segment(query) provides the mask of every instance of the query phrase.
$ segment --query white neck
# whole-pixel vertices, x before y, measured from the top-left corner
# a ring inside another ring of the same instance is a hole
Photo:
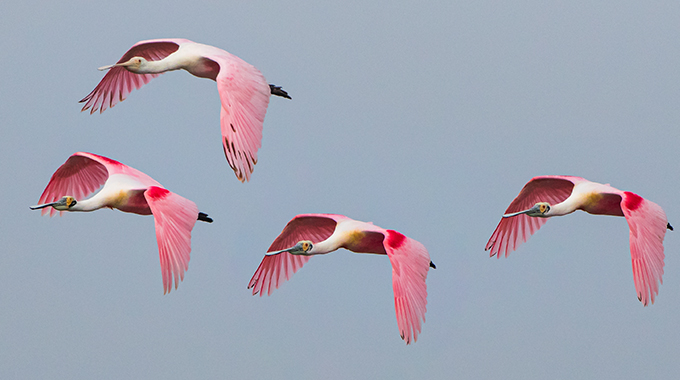
[[[326,254],[334,251],[340,248],[339,239],[334,238],[334,234],[332,236],[325,240],[321,242],[314,244],[312,250],[308,251],[307,255],[311,255]]]
[[[74,211],[87,212],[97,210],[106,206],[102,201],[104,200],[100,197],[95,196],[85,200],[80,201],[76,199],[76,204],[67,211]]]
[[[566,215],[572,213],[577,210],[578,206],[580,205],[580,201],[576,197],[572,195],[562,202],[555,205],[551,205],[550,210],[544,215],[547,217],[557,216],[561,216]]]
[[[134,72],[140,74],[155,74],[162,73],[168,71],[176,70],[184,68],[183,64],[175,59],[171,55],[161,60],[155,61],[147,61],[141,65],[139,69]]]

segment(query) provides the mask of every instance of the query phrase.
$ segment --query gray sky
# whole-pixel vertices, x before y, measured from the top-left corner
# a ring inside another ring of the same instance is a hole
[[[680,84],[680,4],[673,0],[649,5],[640,1],[566,2],[548,5],[544,2],[444,1],[432,5],[387,1],[346,1],[334,6],[312,2],[201,2],[169,6],[166,1],[64,2],[7,2],[0,13],[0,41],[1,189],[6,201],[0,224],[0,377],[4,379],[50,378],[281,378],[292,379],[395,378],[528,379],[631,378],[673,378],[679,371],[680,264],[678,231],[667,233],[664,283],[654,305],[642,308],[634,290],[626,220],[580,213],[552,220],[507,259],[490,258],[483,249],[506,207],[532,176],[568,173],[637,193],[663,206],[671,223],[680,226],[678,163]],[[250,183],[238,183],[222,153],[219,124],[219,100],[215,83],[180,72],[164,74],[103,114],[80,113],[77,101],[89,93],[104,75],[95,68],[114,63],[138,40],[168,37],[185,38],[223,48],[258,67],[269,81],[286,89],[294,99],[271,98],[258,163]],[[425,244],[438,268],[429,272],[427,320],[417,343],[405,347],[396,326],[388,257],[337,252],[313,259],[270,297],[253,297],[245,287],[270,244],[293,215],[311,212],[338,213],[399,231]],[[75,151],[89,151],[116,159],[150,175],[169,189],[195,202],[216,221],[194,227],[190,267],[179,289],[164,297],[153,218],[106,210],[48,218],[31,211],[53,172]]]

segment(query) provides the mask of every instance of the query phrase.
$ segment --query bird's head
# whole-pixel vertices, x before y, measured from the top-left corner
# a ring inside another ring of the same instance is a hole
[[[110,69],[116,67],[123,67],[129,71],[134,73],[138,73],[144,65],[148,62],[145,58],[136,56],[125,62],[122,62],[111,65],[98,68],[98,70],[102,71]]]
[[[521,214],[525,214],[529,216],[536,217],[548,217],[547,213],[548,214],[551,208],[550,204],[546,202],[539,202],[529,209],[521,211],[503,215],[504,218],[513,217]]]
[[[71,196],[64,196],[59,200],[55,202],[29,207],[33,210],[41,209],[50,206],[59,211],[67,211],[77,204],[77,201]]]
[[[313,248],[313,243],[308,240],[300,241],[290,248],[278,251],[267,252],[266,255],[270,256],[273,255],[277,255],[286,252],[295,255],[303,255],[308,256],[313,254],[310,253]]]
[[[289,253],[297,255],[306,255],[313,249],[313,245],[311,241],[307,240],[302,240],[304,241],[300,241],[294,246],[288,250]]]

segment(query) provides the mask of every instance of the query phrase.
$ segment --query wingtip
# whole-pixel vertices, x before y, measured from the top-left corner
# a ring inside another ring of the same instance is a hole
[[[251,280],[251,282],[247,287],[248,290],[252,289],[257,285],[258,281],[259,280]],[[253,290],[252,296],[260,295],[260,297],[264,294],[261,292],[261,288],[260,290],[254,289],[256,290]]]
[[[431,261],[430,260],[429,266],[434,269],[436,269],[436,265]]]
[[[403,339],[406,345],[410,345],[412,342],[410,338],[408,339],[405,337],[403,333],[401,335],[402,341]]]
[[[667,223],[667,229],[672,231],[674,230],[671,224],[670,226],[670,223]]]
[[[230,164],[230,165],[234,171],[235,174],[238,180],[242,183],[244,183],[250,179],[246,177],[241,170],[236,168]]]

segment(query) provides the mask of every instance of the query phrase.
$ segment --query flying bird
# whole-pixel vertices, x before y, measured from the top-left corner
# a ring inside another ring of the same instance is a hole
[[[155,77],[167,71],[183,69],[195,76],[216,81],[221,103],[221,128],[223,148],[227,160],[240,182],[248,181],[257,161],[257,152],[261,145],[263,123],[270,96],[275,95],[291,99],[287,92],[276,86],[267,83],[263,75],[256,68],[237,57],[221,49],[212,46],[196,43],[186,39],[156,39],[138,42],[124,54],[116,64],[102,67],[98,70],[109,70],[93,91],[79,102],[85,103],[81,111],[90,110],[90,115],[99,109],[100,113],[124,100],[133,89],[138,89]]]
[[[430,267],[435,268],[426,249],[421,243],[393,230],[387,230],[366,222],[357,221],[341,215],[329,214],[302,214],[295,217],[289,222],[272,244],[248,285],[248,289],[253,289],[253,295],[266,293],[270,295],[282,282],[287,280],[310,259],[312,255],[326,254],[342,248],[358,253],[385,254],[389,257],[392,267],[392,277],[397,323],[402,339],[408,344],[416,341],[425,317],[427,299],[426,278]]]
[[[77,152],[71,156],[52,176],[39,201],[40,205],[29,207],[34,210],[42,208],[42,215],[66,211],[93,211],[105,207],[142,215],[154,215],[155,227],[161,265],[164,293],[170,293],[174,276],[175,290],[182,279],[190,261],[191,243],[191,232],[198,219],[209,223],[213,221],[207,214],[199,212],[195,203],[165,189],[161,184],[142,172],[111,159],[91,153]],[[94,192],[101,187],[100,191],[88,199],[82,199]]]
[[[583,178],[571,176],[538,176],[529,181],[509,206],[485,247],[485,250],[490,250],[490,256],[507,255],[523,243],[546,222],[549,217],[566,215],[578,210],[598,215],[624,216],[629,224],[630,246],[635,287],[639,299],[645,307],[649,302],[653,303],[662,279],[664,263],[664,252],[663,241],[667,229],[674,230],[667,220],[666,214],[660,206],[631,192],[618,190],[609,185],[591,182]]]

